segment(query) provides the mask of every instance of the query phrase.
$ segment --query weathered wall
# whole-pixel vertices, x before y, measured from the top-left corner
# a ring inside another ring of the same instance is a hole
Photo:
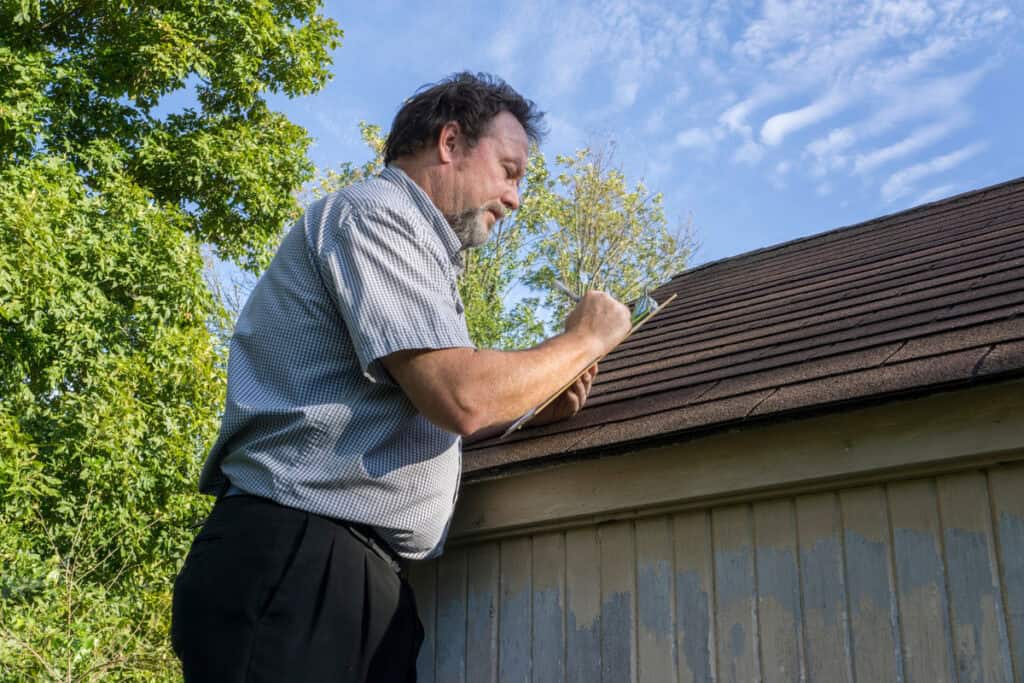
[[[415,565],[413,579],[427,636],[420,657],[420,680],[443,683],[463,681],[824,681],[1012,681],[1024,678],[1024,464],[1005,464],[954,473],[630,519],[452,547],[438,562]]]

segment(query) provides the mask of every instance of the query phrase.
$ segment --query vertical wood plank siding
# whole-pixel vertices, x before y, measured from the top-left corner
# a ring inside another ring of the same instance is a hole
[[[497,683],[499,586],[500,582],[499,547],[497,543],[491,542],[467,547],[467,613],[466,636],[466,680],[473,683]],[[425,629],[432,629],[433,625],[423,618]]]
[[[565,539],[562,533],[548,533],[533,537],[533,572],[532,595],[533,622],[532,653],[534,683],[556,683],[565,680]]]
[[[638,667],[637,679],[642,683],[657,683],[676,680],[676,642],[674,629],[673,572],[673,555],[672,526],[670,517],[661,516],[636,521],[636,590],[638,649],[637,653]]]
[[[718,645],[717,660],[720,680],[730,683],[741,683],[760,680],[754,551],[751,508],[748,504],[712,509],[712,525],[717,641]]]
[[[756,546],[755,562],[758,569],[758,610],[761,635],[761,664],[765,683],[790,683],[804,677],[803,662],[802,604],[799,572],[796,515],[792,501],[786,499],[757,503],[753,505]]]
[[[975,471],[614,522],[453,547],[438,561],[415,565],[411,574],[426,635],[419,661],[419,680],[434,682],[688,682],[728,681],[999,682],[1020,681],[1024,667],[1024,463]]]
[[[453,683],[464,683],[465,675],[467,600],[466,554],[464,549],[454,548],[440,559],[438,563],[436,614],[437,632],[445,634],[444,638],[436,639],[434,643],[437,680]]]

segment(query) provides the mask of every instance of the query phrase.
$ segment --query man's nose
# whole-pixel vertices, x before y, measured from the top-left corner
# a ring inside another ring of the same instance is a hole
[[[503,205],[510,211],[514,211],[518,209],[520,205],[518,186],[514,183],[504,194],[501,198]]]

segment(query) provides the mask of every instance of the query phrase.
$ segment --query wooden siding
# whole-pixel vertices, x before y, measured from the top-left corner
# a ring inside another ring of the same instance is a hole
[[[930,477],[757,501],[479,542],[454,548],[439,561],[415,565],[411,574],[426,634],[419,662],[420,681],[695,681],[893,681],[933,683],[940,681],[1018,682],[1024,674],[1024,464],[1017,463]]]

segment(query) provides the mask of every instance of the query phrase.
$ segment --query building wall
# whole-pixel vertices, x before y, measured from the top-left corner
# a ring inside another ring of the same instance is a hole
[[[545,531],[455,543],[439,561],[413,566],[412,577],[427,634],[419,662],[420,680],[429,682],[526,681],[922,681],[1011,681],[1024,679],[1024,464],[1017,462],[858,486],[837,485],[810,493],[770,497]]]

